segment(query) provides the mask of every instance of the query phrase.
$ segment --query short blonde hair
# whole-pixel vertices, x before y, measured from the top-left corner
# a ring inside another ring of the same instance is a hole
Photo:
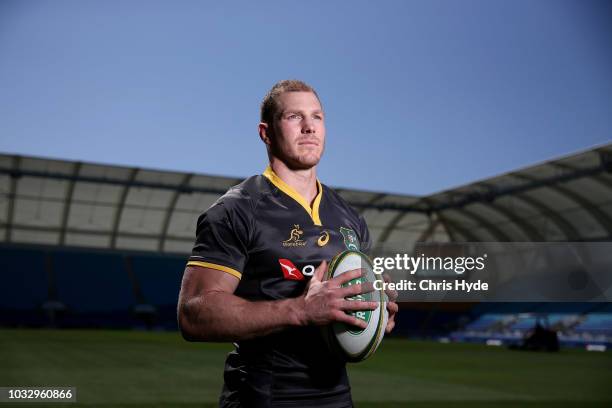
[[[281,80],[274,85],[265,96],[261,104],[260,117],[261,122],[271,124],[278,112],[278,104],[276,98],[283,93],[288,92],[311,92],[320,100],[316,91],[311,86],[300,80]]]

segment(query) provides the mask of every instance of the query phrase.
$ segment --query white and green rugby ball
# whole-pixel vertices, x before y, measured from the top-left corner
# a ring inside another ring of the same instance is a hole
[[[355,300],[374,301],[378,302],[377,308],[373,310],[354,311],[348,313],[367,322],[367,326],[364,330],[342,323],[335,323],[327,327],[325,333],[327,341],[333,352],[339,354],[347,361],[356,362],[364,360],[374,353],[382,341],[388,318],[388,313],[385,302],[386,296],[380,283],[377,290],[346,299]],[[325,280],[331,279],[351,270],[362,269],[363,273],[361,277],[352,280],[342,286],[362,283],[380,281],[382,284],[382,276],[374,273],[372,263],[368,256],[358,251],[344,251],[334,257],[329,265]]]

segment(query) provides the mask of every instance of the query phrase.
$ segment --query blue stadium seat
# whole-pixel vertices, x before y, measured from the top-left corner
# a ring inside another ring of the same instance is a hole
[[[475,330],[473,331],[482,330],[486,330],[492,326],[500,323],[505,316],[501,314],[485,314],[468,324],[465,328],[465,330]]]
[[[595,334],[599,334],[612,335],[612,313],[593,313],[585,315],[585,319],[574,328],[574,331],[579,333],[582,332],[587,332]]]
[[[0,248],[0,309],[9,310],[31,310],[40,309],[41,305],[48,299],[48,281],[45,269],[45,252],[38,250],[34,250],[15,248]]]
[[[132,287],[124,267],[122,255],[99,253],[85,253],[65,251],[58,251],[53,254],[53,266],[59,300],[65,304],[69,310],[78,314],[123,311],[128,312],[135,302],[132,292]]]
[[[509,327],[509,330],[520,330],[524,331],[533,329],[535,327],[538,320],[539,319],[535,316],[529,315],[525,316],[519,316],[519,317],[516,322]]]
[[[186,264],[186,259],[181,257],[174,258],[153,256],[148,257],[142,256],[132,256],[132,268],[142,292],[145,302],[151,304],[158,306],[166,306],[170,305],[176,309],[183,271]]]
[[[136,256],[132,256],[131,259],[132,270],[140,288],[144,303],[155,306],[156,310],[154,322],[153,326],[158,329],[173,330],[178,329],[177,318],[177,306],[182,277],[186,262],[185,257]]]

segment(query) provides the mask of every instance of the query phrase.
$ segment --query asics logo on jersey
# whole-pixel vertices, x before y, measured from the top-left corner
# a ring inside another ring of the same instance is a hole
[[[324,246],[329,242],[330,236],[328,232],[329,231],[323,231],[321,234],[321,235],[317,241],[317,245],[320,247],[322,247]]]

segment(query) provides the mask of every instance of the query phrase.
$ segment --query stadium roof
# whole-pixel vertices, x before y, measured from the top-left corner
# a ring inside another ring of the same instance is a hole
[[[0,242],[178,253],[188,253],[193,243],[196,217],[231,186],[239,183],[238,179],[198,174],[115,166],[14,155],[0,154]],[[612,239],[612,143],[593,149],[431,195],[420,197],[340,189],[339,193],[363,214],[370,228],[374,244],[397,243],[408,249],[417,241],[583,241]]]

